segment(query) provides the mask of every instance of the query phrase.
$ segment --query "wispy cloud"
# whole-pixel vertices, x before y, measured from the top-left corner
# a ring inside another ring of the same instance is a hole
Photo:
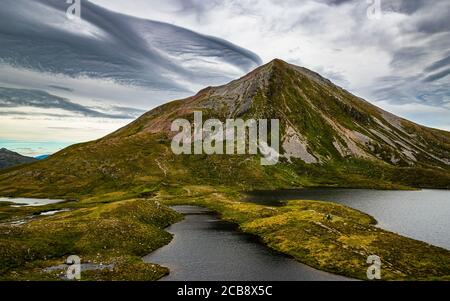
[[[115,106],[110,108],[111,113],[100,112],[101,108],[95,109],[71,102],[67,99],[38,90],[20,89],[0,87],[0,109],[5,108],[25,108],[22,114],[27,115],[26,108],[30,108],[59,109],[75,114],[79,114],[88,117],[122,119],[134,119],[145,111],[134,108]],[[13,110],[10,114],[15,114]],[[2,112],[8,114],[8,111],[7,112]]]
[[[5,64],[44,72],[62,74],[74,77],[88,77],[113,80],[120,84],[141,86],[168,91],[191,91],[192,84],[205,85],[207,80],[221,82],[232,77],[223,66],[245,72],[261,63],[259,57],[251,52],[221,39],[196,33],[180,27],[164,23],[141,19],[113,12],[87,1],[82,1],[82,21],[73,21],[66,19],[65,12],[68,5],[64,1],[54,0],[3,0],[0,4],[0,60]]]

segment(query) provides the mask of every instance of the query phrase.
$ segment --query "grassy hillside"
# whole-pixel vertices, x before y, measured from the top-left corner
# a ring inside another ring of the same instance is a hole
[[[431,187],[448,188],[450,184],[450,176],[447,170],[422,167],[395,167],[382,162],[373,162],[361,159],[350,158],[319,164],[307,164],[299,159],[293,159],[291,163],[284,160],[276,166],[262,167],[257,157],[243,156],[211,156],[201,155],[177,156],[172,153],[167,142],[149,134],[145,134],[112,141],[101,140],[82,145],[73,146],[55,155],[51,158],[31,165],[10,170],[0,175],[0,195],[9,196],[60,197],[68,199],[117,191],[125,191],[137,195],[142,192],[151,191],[163,185],[178,183],[193,184],[226,185],[241,190],[319,186],[357,187],[387,189],[414,187]]]
[[[86,199],[81,202],[72,202],[35,208],[16,208],[9,210],[5,208],[0,208],[3,223],[0,223],[0,280],[60,280],[65,274],[66,269],[51,271],[46,271],[45,268],[63,264],[69,255],[75,254],[81,258],[83,263],[95,264],[102,266],[111,266],[107,269],[86,271],[82,273],[83,280],[156,280],[169,273],[168,269],[157,265],[146,264],[142,261],[141,257],[168,243],[172,239],[171,235],[163,230],[167,226],[181,219],[180,215],[166,207],[160,206],[153,201],[141,199],[116,200],[119,195],[92,199]],[[62,208],[71,210],[51,217],[35,215],[42,211],[53,210]],[[34,218],[21,226],[13,226],[7,221],[30,217],[30,213]]]
[[[240,189],[317,186],[331,186],[385,188],[427,187],[450,188],[450,133],[423,127],[390,114],[349,93],[309,70],[276,60],[225,86],[206,88],[193,97],[168,103],[149,112],[131,124],[99,140],[70,147],[43,161],[0,172],[0,195],[11,196],[65,197],[70,198],[122,190],[139,192],[166,184],[175,183],[216,185],[223,184]],[[267,167],[260,166],[258,156],[225,156],[187,155],[175,156],[170,149],[171,138],[175,134],[170,131],[171,122],[177,118],[192,119],[194,110],[202,110],[205,118],[217,118],[223,121],[228,118],[276,118],[280,120],[282,151],[283,156],[279,165]]]

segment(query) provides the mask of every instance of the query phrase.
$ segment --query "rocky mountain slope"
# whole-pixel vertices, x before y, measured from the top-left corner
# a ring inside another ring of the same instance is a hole
[[[0,169],[4,169],[15,166],[27,163],[35,162],[36,160],[37,159],[31,157],[23,156],[15,152],[13,152],[5,148],[1,148],[3,149],[0,149]]]
[[[17,195],[71,196],[121,190],[141,192],[151,190],[161,185],[196,184],[228,185],[246,189],[313,186],[333,186],[386,188],[413,187],[435,187],[450,188],[450,133],[421,126],[393,115],[355,96],[312,71],[279,60],[275,60],[224,86],[206,88],[193,97],[168,103],[145,114],[129,125],[99,140],[69,147],[47,160],[0,174],[0,194]],[[176,134],[170,131],[172,121],[178,118],[193,120],[193,111],[202,111],[205,119],[214,117],[223,121],[228,118],[280,119],[282,161],[274,166],[260,166],[258,156],[244,155],[174,155],[170,148],[171,138]]]

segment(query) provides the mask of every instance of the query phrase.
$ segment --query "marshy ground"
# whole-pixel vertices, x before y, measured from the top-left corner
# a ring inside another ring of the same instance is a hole
[[[243,202],[241,194],[229,189],[205,186],[164,187],[157,191],[139,196],[120,192],[36,208],[24,207],[15,208],[3,203],[0,208],[0,280],[61,280],[61,271],[45,269],[62,264],[69,255],[79,255],[84,263],[109,266],[109,269],[95,269],[83,272],[83,280],[157,280],[170,272],[167,268],[143,262],[142,257],[169,243],[173,237],[164,228],[183,219],[182,215],[166,206],[172,205],[194,205],[209,208],[219,213],[222,219],[238,224],[243,232],[256,235],[269,247],[291,256],[297,260],[318,269],[358,279],[366,279],[367,259],[369,255],[378,255],[382,260],[383,280],[450,280],[450,251],[377,228],[373,217],[342,205],[324,202],[300,200],[290,201],[284,206],[275,207]],[[49,216],[36,213],[62,209],[68,210]],[[26,218],[26,223],[18,225],[13,222]]]

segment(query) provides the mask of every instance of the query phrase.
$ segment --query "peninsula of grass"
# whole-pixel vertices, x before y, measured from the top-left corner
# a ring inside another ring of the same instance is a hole
[[[219,213],[222,219],[238,224],[243,232],[258,236],[264,244],[275,250],[291,256],[301,262],[318,269],[358,279],[367,280],[367,258],[371,255],[380,256],[382,263],[382,280],[450,280],[450,251],[393,233],[376,227],[376,220],[369,215],[339,204],[317,201],[299,200],[286,202],[286,206],[274,207],[239,201],[243,198],[237,193],[225,190],[219,192],[212,188],[191,186],[162,194],[159,198],[161,202],[170,205],[192,205],[206,207]]]
[[[94,198],[78,202],[50,206],[50,207],[61,206],[72,207],[71,211],[63,212],[51,217],[37,217],[21,225],[13,225],[4,221],[0,226],[0,280],[61,280],[67,269],[47,271],[47,268],[63,264],[69,255],[78,255],[84,263],[112,267],[107,269],[96,269],[82,273],[82,280],[156,280],[169,273],[169,269],[156,265],[143,263],[142,257],[170,242],[173,236],[162,229],[182,219],[182,216],[174,211],[151,200],[135,199],[119,201],[103,202]],[[29,207],[13,209],[16,213],[21,210],[28,212],[33,209]]]

